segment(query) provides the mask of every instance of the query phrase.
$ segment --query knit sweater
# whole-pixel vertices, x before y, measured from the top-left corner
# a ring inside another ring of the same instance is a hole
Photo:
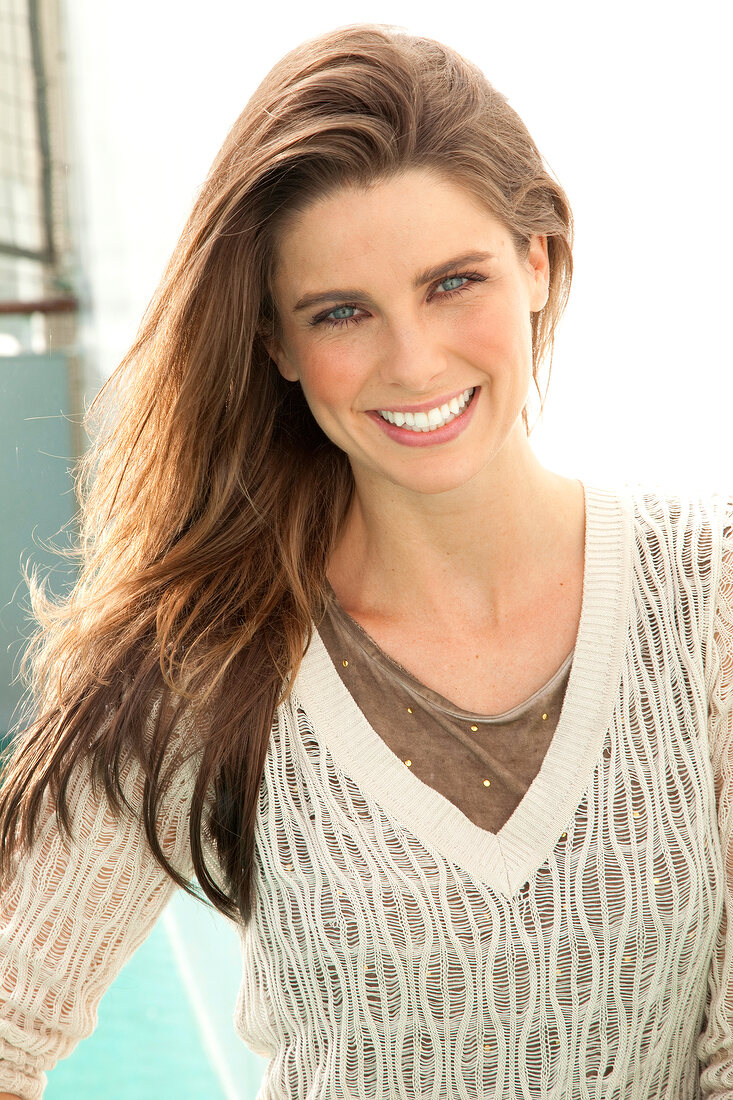
[[[724,915],[733,902],[733,498],[682,499],[639,487],[614,491],[586,486],[586,547],[582,612],[569,681],[555,735],[527,793],[498,834],[479,828],[445,797],[412,773],[366,722],[315,633],[287,701],[276,713],[260,791],[255,848],[256,901],[252,921],[241,932],[243,976],[234,1022],[245,1043],[269,1058],[259,1100],[525,1097],[687,1100],[694,1097],[733,1097],[733,928]],[[97,1001],[121,965],[150,930],[174,888],[148,853],[135,818],[119,823],[81,777],[72,792],[77,828],[74,845],[62,842],[50,813],[2,906],[0,1088],[37,1100],[48,1068],[94,1027]],[[186,831],[192,776],[182,769],[161,823],[170,857],[190,873]],[[131,797],[139,792],[139,775],[127,775]]]

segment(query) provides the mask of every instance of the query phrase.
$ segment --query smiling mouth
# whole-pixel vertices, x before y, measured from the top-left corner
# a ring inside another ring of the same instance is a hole
[[[471,387],[441,406],[415,413],[384,410],[378,410],[379,415],[386,421],[394,426],[408,431],[429,433],[445,426],[462,415],[470,403],[476,388]]]

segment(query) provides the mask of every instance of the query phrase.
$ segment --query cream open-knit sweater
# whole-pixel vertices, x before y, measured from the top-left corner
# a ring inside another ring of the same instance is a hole
[[[586,554],[583,605],[572,670],[558,726],[540,772],[511,818],[496,836],[479,828],[448,800],[415,776],[366,723],[315,634],[289,700],[276,715],[262,784],[256,833],[256,909],[242,937],[243,977],[234,1023],[245,1042],[270,1059],[259,1095],[262,1100],[561,1098],[688,1100],[700,1096],[733,1097],[733,928],[724,915],[733,902],[733,497],[674,498],[639,486],[616,491],[586,486]],[[77,844],[64,845],[50,815],[2,905],[0,948],[0,1088],[34,1100],[42,1094],[45,1071],[93,1029],[100,995],[158,917],[173,889],[146,849],[134,819],[118,823],[80,777],[74,792]],[[186,829],[192,777],[182,769],[163,823],[169,854],[190,874]],[[139,788],[139,776],[128,774],[131,797]]]

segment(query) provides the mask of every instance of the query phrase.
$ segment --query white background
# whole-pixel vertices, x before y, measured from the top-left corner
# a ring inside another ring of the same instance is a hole
[[[113,369],[128,347],[214,155],[260,79],[289,48],[326,30],[356,21],[386,22],[445,41],[479,64],[524,119],[550,166],[568,193],[576,216],[576,272],[570,305],[559,332],[548,402],[532,438],[542,462],[559,472],[604,484],[643,480],[676,489],[733,486],[733,357],[731,353],[731,109],[733,102],[728,4],[589,3],[561,2],[412,3],[406,0],[352,6],[334,2],[259,5],[221,1],[126,0],[125,5],[69,0],[67,22],[76,151],[74,187],[83,273],[93,308],[85,331],[92,356],[104,374]]]

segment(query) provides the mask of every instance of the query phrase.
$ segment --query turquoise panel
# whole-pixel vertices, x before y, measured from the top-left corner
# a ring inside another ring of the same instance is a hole
[[[220,1078],[229,1098],[245,1100],[256,1097],[268,1063],[267,1058],[252,1051],[235,1031],[233,1017],[241,980],[242,963],[241,950],[237,927],[219,913],[192,898],[182,889],[174,894],[167,910],[167,927],[175,948],[180,969],[185,970],[191,999],[196,1001],[196,1010],[208,1034],[208,1054],[216,1062]]]
[[[0,359],[0,738],[7,731],[12,713],[20,697],[20,688],[12,683],[29,625],[22,609],[28,591],[21,575],[21,562],[30,559],[45,572],[53,566],[51,588],[60,592],[74,577],[69,563],[42,548],[41,541],[54,538],[75,513],[76,505],[69,471],[74,461],[74,433],[68,417],[75,413],[71,407],[66,356],[59,354],[38,356],[24,355]],[[60,537],[63,546],[68,540]]]

